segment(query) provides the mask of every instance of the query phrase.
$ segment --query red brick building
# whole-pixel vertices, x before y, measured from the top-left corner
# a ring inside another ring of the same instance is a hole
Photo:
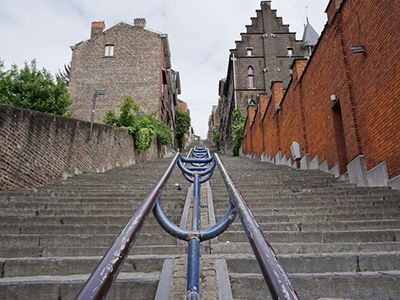
[[[271,84],[272,96],[259,96],[258,107],[249,105],[242,151],[248,155],[253,155],[279,164],[296,165],[302,168],[318,168],[332,173],[338,176],[347,172],[350,182],[363,186],[383,186],[388,185],[400,189],[400,41],[398,29],[400,10],[400,2],[387,0],[356,1],[344,0],[331,0],[327,8],[328,21],[310,60],[298,59],[293,63],[291,81],[285,92],[280,81]],[[300,154],[290,147],[300,145]]]

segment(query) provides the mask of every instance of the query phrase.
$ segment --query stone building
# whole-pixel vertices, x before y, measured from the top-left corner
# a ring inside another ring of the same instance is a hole
[[[279,164],[283,164],[304,169],[319,169],[333,174],[338,177],[346,173],[350,182],[362,186],[388,186],[400,190],[400,68],[399,59],[400,53],[399,34],[396,26],[400,12],[400,4],[394,1],[367,1],[331,0],[326,10],[328,21],[310,59],[298,59],[293,63],[290,85],[284,90],[282,82],[274,82],[272,86],[272,98],[260,97],[259,106],[249,105],[242,146],[244,154]]]
[[[269,98],[271,94],[270,86],[273,81],[282,81],[285,89],[290,81],[290,67],[294,59],[308,57],[312,48],[316,43],[315,31],[308,21],[305,27],[304,37],[308,39],[306,44],[304,40],[296,40],[296,32],[289,32],[289,25],[283,24],[282,18],[277,16],[277,11],[271,8],[271,1],[262,1],[260,9],[256,10],[256,17],[251,18],[251,24],[246,26],[246,32],[241,33],[241,40],[236,42],[236,47],[230,50],[228,65],[227,76],[219,82],[219,117],[221,142],[226,151],[229,147],[231,122],[231,116],[234,108],[239,107],[245,115],[248,103],[252,103],[256,105],[260,94],[266,94]]]
[[[100,121],[108,110],[113,109],[117,112],[125,96],[132,96],[138,102],[145,113],[153,113],[173,128],[175,127],[175,108],[177,101],[177,96],[180,92],[180,82],[179,73],[172,69],[170,49],[167,35],[148,29],[145,19],[135,19],[133,25],[122,22],[105,30],[105,22],[91,22],[91,36],[89,40],[83,41],[71,47],[72,51],[71,73],[70,77],[69,90],[72,101],[71,112],[73,117],[84,120],[91,120],[92,109],[94,106],[94,121]]]
[[[209,141],[213,141],[213,136],[215,131],[216,133],[219,129],[218,112],[218,105],[213,105],[212,108],[211,113],[209,117],[208,124],[208,129],[207,138]]]

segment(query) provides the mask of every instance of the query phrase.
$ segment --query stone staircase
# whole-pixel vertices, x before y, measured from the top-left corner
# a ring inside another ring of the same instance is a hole
[[[31,191],[23,190],[0,192],[0,264],[1,268],[0,289],[0,299],[74,299],[81,287],[109,247],[117,235],[126,224],[138,205],[142,201],[168,165],[169,160],[159,160],[136,165],[122,169],[117,169],[101,174],[87,174],[78,176],[61,183]],[[185,247],[177,247],[176,240],[162,230],[152,214],[148,219],[132,253],[119,276],[116,284],[111,291],[111,299],[131,299],[133,294],[135,299],[153,299],[155,294],[161,270],[166,258],[185,253]],[[178,190],[174,185],[175,181],[172,177],[163,195],[164,207],[169,217],[179,224],[188,185],[180,179],[182,190]],[[173,177],[181,179],[176,169]]]
[[[400,299],[400,193],[387,188],[360,188],[344,183],[325,173],[316,170],[304,171],[294,170],[285,166],[279,166],[250,159],[241,159],[223,156],[222,160],[239,188],[269,241],[279,256],[284,269],[288,272],[301,299]],[[225,258],[234,299],[270,299],[265,283],[241,225],[237,220],[219,239],[218,244],[213,247],[212,252],[215,256]],[[227,194],[221,177],[217,174],[211,182],[216,217],[222,216],[226,204]]]
[[[356,188],[320,171],[299,171],[249,159],[220,156],[279,257],[282,264],[292,279],[301,299],[400,299],[400,193],[386,188]],[[0,191],[0,299],[73,299],[112,242],[168,164],[170,160],[157,160],[119,169],[115,169],[102,174],[87,174],[78,176],[61,183],[34,190]],[[241,225],[238,220],[216,240],[204,243],[202,250],[201,283],[201,299],[269,299],[269,294]],[[154,299],[167,257],[176,260],[171,299],[184,299],[186,246],[179,243],[160,228],[153,216],[150,216],[110,295],[110,299]],[[184,210],[188,185],[176,168],[163,194],[164,207],[169,217],[177,224],[182,224],[182,218],[190,219]],[[226,210],[228,195],[217,169],[210,183],[213,201],[202,198],[202,217],[211,221],[214,211],[217,221]],[[174,183],[179,183],[182,189],[178,190]],[[206,195],[207,190],[202,189],[202,195]]]

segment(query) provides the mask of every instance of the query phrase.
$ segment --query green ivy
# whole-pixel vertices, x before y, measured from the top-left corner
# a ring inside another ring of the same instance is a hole
[[[118,118],[113,110],[109,110],[111,111],[107,111],[106,114],[102,120],[101,123],[108,125],[117,126],[119,126],[119,118]]]
[[[147,149],[151,146],[153,135],[154,137],[154,131],[150,128],[143,127],[136,131],[134,135],[135,139],[135,148],[140,152],[141,152]]]
[[[140,112],[140,107],[130,96],[125,98],[121,106],[119,118],[117,117],[114,111],[108,111],[105,115],[101,122],[104,124],[127,128],[134,137],[135,147],[139,152],[141,152],[148,149],[151,145],[153,138],[156,137],[161,144],[166,145],[171,144],[172,140],[172,132],[169,127],[150,114],[144,114]]]
[[[191,120],[189,114],[178,110],[176,112],[176,135],[179,149],[183,149],[184,138],[185,134],[188,130],[189,129],[191,124]]]
[[[232,127],[231,148],[232,146],[233,155],[235,156],[239,156],[239,153],[241,145],[243,138],[245,122],[245,119],[242,112],[241,113],[240,109],[236,108],[233,113]]]
[[[156,119],[155,118],[155,123],[156,133],[157,137],[161,144],[166,145],[168,145],[172,143],[172,133],[171,129],[162,122]]]
[[[213,131],[213,137],[212,135],[213,142],[217,149],[218,150],[220,150],[220,142],[221,144],[220,138],[220,134],[218,130],[214,130],[216,131]]]

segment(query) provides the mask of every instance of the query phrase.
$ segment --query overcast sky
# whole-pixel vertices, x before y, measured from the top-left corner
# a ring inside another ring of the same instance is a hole
[[[182,86],[181,99],[189,103],[195,133],[205,137],[207,129],[207,123],[212,104],[218,104],[218,80],[226,77],[229,49],[236,47],[234,41],[240,38],[240,32],[245,32],[245,25],[250,24],[250,18],[255,16],[255,10],[260,8],[260,0],[155,0],[149,1],[127,0],[0,0],[0,59],[4,60],[7,67],[13,63],[19,65],[36,57],[38,65],[55,73],[72,58],[70,46],[82,40],[88,39],[90,35],[90,22],[96,20],[104,20],[108,28],[121,21],[132,23],[135,17],[145,17],[149,28],[169,34],[173,68],[180,71]],[[329,0],[272,0],[272,7],[278,10],[278,16],[282,16],[285,24],[290,24],[290,30],[297,32],[297,37],[301,39],[307,6],[310,21],[318,33],[322,31],[326,21],[325,10]]]

